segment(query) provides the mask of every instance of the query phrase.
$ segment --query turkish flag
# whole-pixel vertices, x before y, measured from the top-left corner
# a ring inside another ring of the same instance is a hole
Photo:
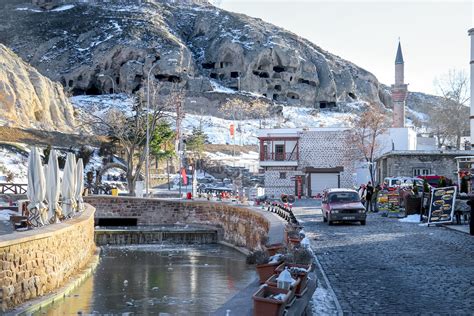
[[[187,177],[186,170],[187,169],[183,168],[181,170],[182,181],[184,185],[187,185],[188,180]]]
[[[234,137],[234,124],[230,124],[230,136],[233,137]]]

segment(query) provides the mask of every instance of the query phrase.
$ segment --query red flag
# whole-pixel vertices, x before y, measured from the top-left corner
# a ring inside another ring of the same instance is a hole
[[[233,137],[234,137],[234,124],[230,124],[230,136]]]
[[[187,185],[187,181],[188,183],[187,178],[186,169],[184,168],[182,168],[181,171],[182,181],[184,185]]]

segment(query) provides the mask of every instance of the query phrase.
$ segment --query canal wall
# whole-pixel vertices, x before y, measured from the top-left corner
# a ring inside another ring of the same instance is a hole
[[[138,226],[175,225],[184,224],[195,225],[207,225],[219,228],[219,239],[238,247],[244,247],[249,250],[260,249],[268,233],[270,224],[264,216],[247,208],[223,203],[177,200],[165,200],[128,197],[98,196],[90,196],[84,198],[86,202],[92,204],[96,209],[95,218],[128,218],[135,219]]]
[[[0,236],[0,309],[4,311],[11,309],[29,300],[46,294],[62,286],[73,276],[89,263],[96,249],[94,238],[94,207],[86,204],[84,212],[77,217],[58,224],[50,225],[37,229]]]

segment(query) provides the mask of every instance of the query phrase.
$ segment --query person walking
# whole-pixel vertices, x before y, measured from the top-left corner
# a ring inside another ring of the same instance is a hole
[[[374,191],[374,186],[373,188],[372,184],[370,180],[366,186],[366,208],[367,212],[372,212],[373,210],[373,203],[372,199]]]

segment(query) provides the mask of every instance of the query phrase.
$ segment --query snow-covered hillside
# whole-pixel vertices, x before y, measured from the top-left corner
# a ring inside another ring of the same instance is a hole
[[[349,118],[352,116],[351,111],[344,113],[325,111],[318,112],[311,108],[284,106],[282,117],[275,117],[267,119],[261,122],[255,119],[236,121],[229,120],[207,115],[186,114],[182,124],[184,135],[189,134],[195,128],[201,126],[208,137],[209,142],[213,144],[234,144],[234,140],[230,136],[229,129],[231,124],[235,124],[236,130],[235,145],[253,145],[257,144],[257,132],[260,127],[267,128],[271,128],[278,127],[282,128],[323,127],[341,127],[349,125]],[[72,97],[71,101],[75,107],[80,109],[86,113],[92,113],[98,116],[102,116],[112,109],[118,109],[127,113],[131,113],[133,99],[123,94],[115,95],[85,96]],[[358,102],[346,104],[346,108],[356,110],[362,105]],[[169,116],[174,116],[171,112]],[[169,123],[174,124],[174,120]]]

